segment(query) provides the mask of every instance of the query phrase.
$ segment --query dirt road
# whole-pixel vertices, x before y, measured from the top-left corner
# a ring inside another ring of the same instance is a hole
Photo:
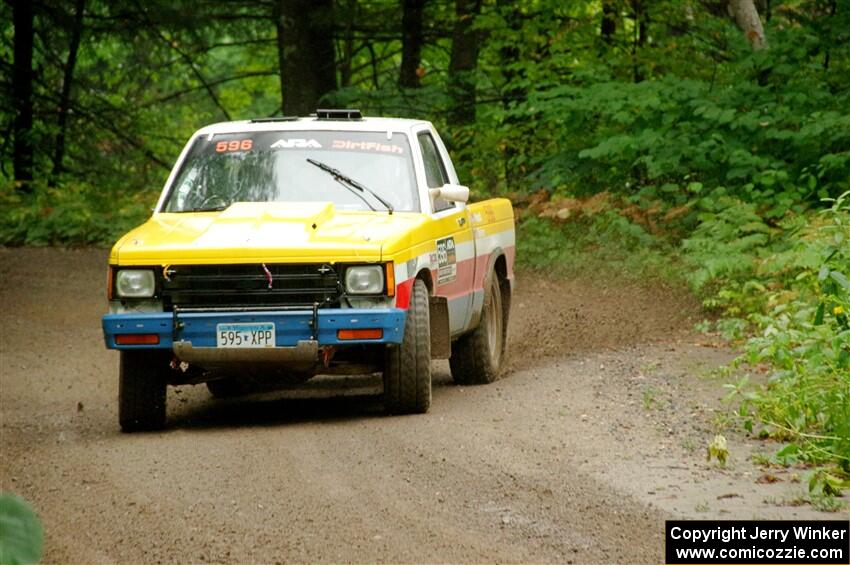
[[[690,333],[696,305],[671,289],[638,287],[622,283],[554,282],[530,275],[520,276],[510,330],[511,371],[504,379],[485,387],[454,387],[444,364],[436,365],[433,409],[427,416],[385,417],[375,399],[285,400],[274,397],[214,401],[203,386],[169,389],[169,429],[158,434],[121,435],[117,425],[117,354],[104,349],[99,322],[104,309],[105,251],[0,250],[0,419],[0,487],[29,499],[46,524],[45,559],[48,563],[471,562],[660,563],[663,546],[663,520],[672,517],[824,517],[810,509],[777,504],[801,488],[787,481],[763,486],[745,456],[754,448],[743,438],[732,438],[732,465],[723,471],[703,459],[721,389],[709,371],[731,355]]]

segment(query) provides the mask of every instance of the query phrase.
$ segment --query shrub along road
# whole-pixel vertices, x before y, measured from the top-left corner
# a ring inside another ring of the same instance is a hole
[[[3,491],[13,491],[30,500],[45,523],[45,562],[507,561],[606,562],[661,562],[664,519],[673,517],[734,518],[828,517],[809,508],[789,505],[803,491],[788,472],[771,471],[768,476],[748,462],[748,455],[760,447],[742,437],[730,437],[731,464],[723,470],[703,458],[720,407],[720,382],[710,371],[732,355],[690,332],[697,306],[688,297],[669,288],[636,286],[625,282],[554,281],[521,272],[510,327],[510,370],[504,379],[485,387],[453,386],[445,364],[436,364],[433,410],[426,416],[385,417],[374,398],[292,400],[273,395],[223,401],[212,399],[202,386],[169,390],[169,428],[161,433],[122,435],[117,427],[117,355],[103,348],[99,321],[104,309],[105,251],[96,250],[0,249],[0,296],[3,315],[0,336],[0,479]]]

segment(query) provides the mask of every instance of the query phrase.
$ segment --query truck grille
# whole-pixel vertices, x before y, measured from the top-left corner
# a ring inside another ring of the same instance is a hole
[[[324,307],[338,306],[342,291],[338,274],[333,266],[316,264],[239,264],[235,265],[180,265],[168,267],[167,276],[163,273],[161,293],[166,310],[171,310],[176,306],[180,308],[252,307],[284,306],[289,307],[312,307],[315,302]]]

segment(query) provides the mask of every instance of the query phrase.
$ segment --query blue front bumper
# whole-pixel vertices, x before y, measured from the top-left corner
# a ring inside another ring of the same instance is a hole
[[[275,339],[277,347],[295,347],[299,341],[316,340],[319,346],[330,345],[372,344],[376,343],[397,344],[402,343],[406,311],[395,308],[378,309],[320,309],[315,313],[310,310],[229,312],[225,311],[201,312],[108,314],[103,317],[102,324],[106,346],[111,349],[146,349],[150,348],[171,349],[176,341],[190,342],[195,347],[216,347],[216,325],[221,324],[268,322],[275,323]],[[363,340],[339,340],[337,331],[346,329],[382,329],[382,338]],[[115,336],[127,334],[155,334],[160,338],[157,345],[117,345]]]

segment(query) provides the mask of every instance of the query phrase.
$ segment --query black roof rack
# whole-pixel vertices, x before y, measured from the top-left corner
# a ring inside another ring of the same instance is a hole
[[[358,109],[317,109],[316,114],[316,119],[321,120],[363,120],[362,112]]]
[[[276,117],[256,118],[249,120],[251,124],[252,123],[277,122],[284,121],[296,121],[300,118],[297,116],[283,116],[281,117]]]

